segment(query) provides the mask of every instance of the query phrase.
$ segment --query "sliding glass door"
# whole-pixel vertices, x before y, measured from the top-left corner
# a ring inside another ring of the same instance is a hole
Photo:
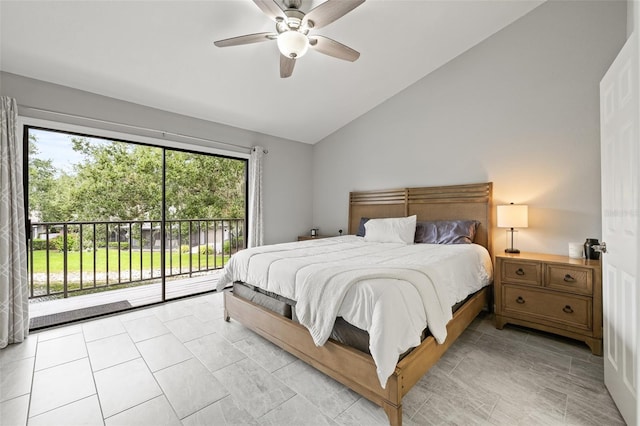
[[[223,267],[231,254],[244,247],[246,199],[246,161],[232,158],[172,150],[165,150],[165,221],[166,247],[165,268],[171,279],[166,282],[166,299],[179,297],[189,293],[206,291],[215,289],[217,272]]]
[[[246,200],[246,160],[167,148],[26,126],[25,133],[29,173],[26,184],[30,227],[29,258],[32,318],[73,311],[86,316],[142,305],[215,289],[215,277],[233,252],[244,247]]]

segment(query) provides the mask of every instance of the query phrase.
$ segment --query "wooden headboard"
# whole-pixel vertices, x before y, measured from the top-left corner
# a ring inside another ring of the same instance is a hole
[[[406,188],[391,190],[361,191],[350,193],[349,216],[349,234],[356,234],[361,217],[372,218],[402,217],[416,215],[418,221],[435,220],[442,220],[471,219],[481,221],[474,242],[484,246],[491,252],[491,239],[489,235],[491,228],[492,182],[475,184],[431,187]]]

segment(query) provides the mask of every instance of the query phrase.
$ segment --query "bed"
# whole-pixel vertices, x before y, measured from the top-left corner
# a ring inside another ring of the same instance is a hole
[[[295,310],[301,309],[304,319],[306,311],[299,300],[292,315],[277,308],[273,310],[253,297],[240,287],[234,285],[235,291],[224,293],[225,320],[232,318],[383,408],[389,418],[390,424],[399,426],[402,422],[402,398],[411,388],[437,361],[484,307],[489,306],[490,286],[484,286],[465,300],[443,325],[446,338],[442,338],[435,320],[433,324],[433,333],[423,335],[412,350],[402,354],[399,361],[381,376],[380,368],[373,355],[339,342],[332,338],[321,340],[323,346],[318,346],[318,332],[312,327],[311,331],[295,320]],[[416,216],[418,221],[461,220],[474,220],[478,222],[473,242],[491,251],[490,243],[492,183],[438,187],[405,188],[393,190],[354,192],[350,193],[349,216],[349,235],[357,234],[362,218],[395,218]],[[315,241],[301,245],[316,250],[320,246],[329,256],[333,247],[356,246],[356,237],[341,237],[331,241]],[[261,260],[286,255],[290,245],[261,249],[262,257],[254,257]],[[253,286],[252,280],[261,281],[261,275],[245,275],[248,286]],[[261,298],[274,296],[276,301],[279,293],[287,293],[284,284],[277,293],[256,296]],[[296,298],[296,294],[290,293],[280,301],[287,307],[287,300]],[[292,275],[309,270],[308,265]],[[274,274],[274,282],[278,282],[279,275]],[[446,302],[447,298],[439,294],[439,298]],[[278,265],[282,265],[281,258],[277,258]]]

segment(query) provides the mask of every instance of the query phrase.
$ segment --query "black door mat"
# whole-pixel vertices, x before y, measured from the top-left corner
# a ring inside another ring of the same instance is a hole
[[[30,319],[30,330],[38,329],[66,323],[112,313],[128,309],[133,306],[127,301],[119,301],[106,304],[84,308],[37,317]]]

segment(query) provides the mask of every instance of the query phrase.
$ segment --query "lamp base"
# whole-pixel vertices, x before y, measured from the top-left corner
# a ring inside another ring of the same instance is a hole
[[[510,253],[515,254],[520,253],[520,250],[513,247],[517,246],[517,243],[514,244],[514,240],[517,239],[518,231],[513,229],[514,228],[509,228],[506,232],[507,239],[505,253]]]

